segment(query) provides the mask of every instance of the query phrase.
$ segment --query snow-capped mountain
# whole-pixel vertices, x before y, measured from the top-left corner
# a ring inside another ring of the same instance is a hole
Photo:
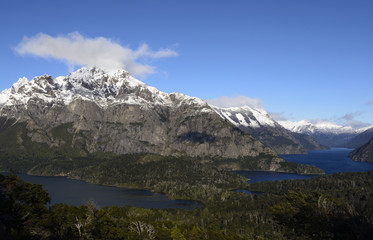
[[[92,68],[83,68],[64,77],[53,78],[47,75],[34,78],[30,81],[25,78],[20,78],[12,87],[1,92],[0,97],[0,110],[8,106],[21,105],[27,106],[28,103],[35,100],[44,102],[50,104],[57,104],[68,105],[72,102],[77,99],[92,101],[102,108],[106,108],[113,105],[120,104],[140,105],[145,108],[156,105],[174,106],[175,102],[201,106],[201,111],[212,111],[203,100],[194,97],[190,97],[180,93],[176,93],[168,94],[160,91],[153,87],[149,86],[138,80],[130,76],[127,71],[123,70],[108,73],[99,68],[94,67]]]
[[[299,134],[293,133],[283,127],[278,123],[264,110],[247,106],[226,108],[220,108],[215,106],[211,106],[222,118],[227,120],[235,126],[256,138],[266,145],[270,147],[278,154],[297,154],[304,153],[308,150],[324,149],[324,147],[322,146],[316,141],[310,137]]]
[[[355,129],[350,126],[344,126],[338,125],[334,123],[326,121],[318,122],[314,124],[307,120],[303,120],[295,122],[289,121],[279,121],[280,124],[287,129],[291,131],[300,133],[309,134],[313,134],[317,132],[326,133],[342,134],[345,133],[353,133],[353,134],[362,132],[366,128],[356,129]]]
[[[311,121],[305,120],[300,121],[279,121],[279,125],[280,124],[287,129],[293,132],[309,135],[313,137],[322,144],[332,147],[339,147],[343,146],[350,140],[359,134],[373,126],[357,129],[353,128],[350,126],[342,126],[331,122],[325,121],[314,123],[309,122]]]
[[[125,71],[107,72],[101,69],[94,68],[83,68],[64,77],[55,78],[45,75],[29,80],[22,78],[9,89],[2,91],[0,96],[0,153],[5,151],[7,155],[37,156],[40,158],[54,156],[76,157],[85,156],[99,152],[109,152],[119,154],[142,153],[154,153],[163,155],[184,156],[213,156],[230,158],[258,156],[260,154],[277,158],[274,152],[249,135],[243,134],[221,118],[208,104],[199,98],[191,97],[178,93],[167,94],[145,84],[133,78]]]

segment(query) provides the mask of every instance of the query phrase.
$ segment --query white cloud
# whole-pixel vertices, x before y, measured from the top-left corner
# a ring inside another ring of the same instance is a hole
[[[231,97],[223,96],[218,98],[212,99],[206,99],[205,101],[210,104],[219,107],[226,108],[231,107],[235,107],[248,106],[256,108],[264,109],[264,105],[262,100],[259,98],[251,98],[244,96],[235,96]]]
[[[373,101],[369,101],[364,104],[368,105],[373,105]]]
[[[141,60],[148,59],[152,59],[178,56],[177,52],[171,49],[161,49],[157,51],[152,51],[146,43],[141,44],[138,49],[134,50],[128,47],[121,46],[120,44],[108,38],[101,37],[89,38],[82,36],[79,32],[74,32],[64,36],[53,37],[44,33],[40,33],[32,37],[24,37],[15,49],[16,52],[22,55],[33,55],[44,58],[52,58],[64,61],[69,67],[77,65],[84,66],[97,66],[105,69],[112,70],[121,68],[125,69],[135,76],[144,77],[155,72],[155,67],[150,65],[141,63]]]
[[[350,126],[357,129],[360,128],[366,127],[371,125],[371,124],[364,122],[361,121],[356,119],[356,117],[362,116],[363,112],[359,112],[347,113],[338,119],[344,122],[343,123],[344,126]]]
[[[269,112],[270,115],[274,120],[279,121],[285,121],[289,120],[289,117],[284,114],[286,113],[282,112]]]

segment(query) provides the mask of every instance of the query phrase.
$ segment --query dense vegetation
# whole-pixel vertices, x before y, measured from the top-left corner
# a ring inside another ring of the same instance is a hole
[[[170,198],[189,199],[207,199],[212,197],[214,193],[218,193],[228,190],[246,187],[245,178],[232,172],[231,169],[265,169],[269,167],[271,161],[265,156],[259,156],[255,158],[225,159],[218,159],[179,157],[169,157],[157,155],[145,154],[137,154],[117,156],[100,153],[86,157],[78,157],[71,159],[45,159],[39,162],[19,159],[6,158],[0,162],[0,170],[6,171],[10,169],[35,175],[54,176],[67,176],[71,178],[84,180],[92,183],[99,184],[146,189],[158,192],[166,193]],[[282,171],[307,172],[310,168],[312,173],[318,169],[294,163],[287,163],[279,162]]]
[[[23,182],[13,174],[6,176],[0,175],[0,226],[1,236],[6,239],[371,239],[373,235],[373,172],[366,173],[343,173],[319,177],[308,180],[299,180],[255,183],[248,186],[250,190],[262,191],[267,192],[261,195],[228,191],[212,192],[212,197],[204,201],[204,206],[193,210],[171,209],[162,210],[158,209],[146,209],[131,207],[114,207],[98,209],[91,203],[84,206],[70,206],[63,204],[58,204],[46,207],[49,200],[47,193],[38,185]],[[183,180],[188,183],[188,178]]]
[[[76,159],[73,161],[57,161],[40,164],[28,172],[38,175],[66,175],[75,179],[82,179],[93,183],[145,189],[147,189],[157,192],[165,192],[170,198],[187,199],[207,199],[223,191],[242,187],[246,186],[245,178],[236,174],[231,171],[215,167],[212,163],[193,158],[187,158],[165,157],[157,155],[131,155],[114,157],[107,160],[103,159],[95,159],[87,160],[86,158]]]

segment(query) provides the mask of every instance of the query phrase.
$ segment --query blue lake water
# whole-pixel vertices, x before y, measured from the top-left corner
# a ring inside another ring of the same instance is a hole
[[[144,190],[131,189],[107,186],[97,185],[78,180],[69,179],[65,177],[56,177],[34,176],[23,174],[17,174],[22,179],[28,182],[31,182],[35,184],[42,184],[44,189],[46,189],[51,197],[51,204],[59,203],[63,203],[77,205],[81,205],[85,204],[89,201],[91,201],[99,207],[114,206],[121,206],[128,205],[147,208],[175,208],[192,209],[200,206],[200,204],[193,201],[181,200],[169,200],[166,195],[161,193],[154,193]]]
[[[179,200],[170,200],[164,194],[158,193],[153,193],[149,191],[97,185],[92,184],[82,181],[69,179],[65,177],[50,177],[32,176],[24,174],[18,174],[21,178],[29,182],[43,185],[43,188],[47,190],[52,199],[52,204],[57,203],[62,203],[78,205],[86,204],[89,201],[93,201],[98,207],[113,206],[121,206],[128,205],[147,208],[177,208],[192,209],[200,206],[200,204],[193,201]],[[328,174],[340,172],[360,172],[373,170],[373,163],[369,163],[355,162],[348,158],[348,153],[353,149],[345,149],[335,148],[330,150],[310,151],[304,155],[282,155],[281,157],[290,162],[313,165],[323,169]],[[258,171],[238,171],[236,172],[248,178],[248,183],[263,181],[270,181],[292,179],[307,179],[315,176],[294,174],[288,173],[282,173]],[[236,191],[242,191],[250,193],[246,190],[237,189]]]
[[[360,162],[352,161],[347,155],[354,149],[340,148],[333,148],[329,150],[308,151],[308,154],[302,155],[285,155],[279,156],[290,162],[296,162],[296,163],[313,165],[322,169],[328,174],[342,172],[356,172],[373,171],[373,163]]]
[[[352,151],[352,149],[340,148],[333,148],[329,150],[308,151],[308,154],[280,155],[284,160],[291,162],[296,162],[296,163],[312,165],[320,168],[324,170],[328,174],[336,173],[341,172],[356,172],[373,171],[373,163],[356,162],[351,160],[348,156],[348,153]],[[291,179],[307,179],[315,176],[310,175],[302,175],[287,173],[266,172],[262,171],[238,171],[236,172],[248,178],[248,183],[252,183],[262,181],[271,181]]]

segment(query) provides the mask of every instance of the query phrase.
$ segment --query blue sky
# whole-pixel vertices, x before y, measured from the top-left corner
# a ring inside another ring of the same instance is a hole
[[[234,104],[238,96],[246,96],[249,102],[260,103],[268,111],[279,119],[286,118],[293,120],[327,120],[342,124],[361,126],[373,123],[373,1],[315,0],[310,1],[300,0],[192,1],[134,1],[69,1],[3,1],[0,10],[0,28],[2,34],[0,40],[0,89],[9,88],[20,76],[30,78],[45,74],[55,76],[66,75],[73,66],[74,60],[55,57],[44,57],[34,49],[34,53],[19,51],[21,44],[43,35],[55,39],[59,38],[72,40],[72,33],[79,36],[85,41],[96,41],[99,36],[104,43],[116,45],[131,51],[132,63],[153,67],[145,74],[138,74],[144,82],[166,92],[180,92],[205,99],[214,99],[224,96]],[[92,51],[85,57],[77,50],[78,59],[91,59]],[[139,55],[139,47],[149,47]]]

